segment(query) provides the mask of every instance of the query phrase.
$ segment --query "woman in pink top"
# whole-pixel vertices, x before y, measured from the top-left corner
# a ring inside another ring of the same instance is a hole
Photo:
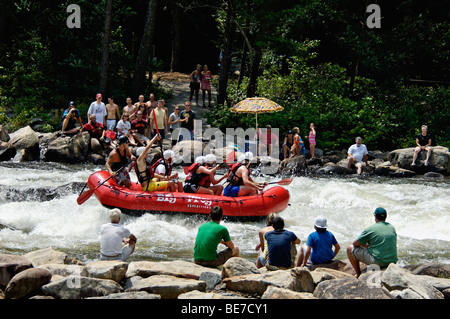
[[[316,134],[315,127],[314,123],[311,123],[310,126],[310,132],[308,137],[309,139],[310,148],[311,158],[314,158],[314,154],[316,142],[315,137],[316,139]]]
[[[203,107],[205,107],[205,93],[207,90],[208,94],[208,107],[211,107],[211,73],[208,69],[208,66],[206,65],[205,64],[202,72],[202,76],[201,85],[203,104]]]

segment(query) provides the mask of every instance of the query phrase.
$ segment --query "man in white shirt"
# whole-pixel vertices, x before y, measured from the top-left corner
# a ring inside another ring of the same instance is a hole
[[[119,224],[121,215],[121,211],[116,208],[110,211],[110,217],[111,223],[103,224],[101,227],[101,260],[120,260],[125,261],[134,251],[137,239],[127,228]],[[124,243],[125,247],[122,247],[122,243]]]
[[[362,171],[362,160],[363,162],[363,159],[367,166],[368,165],[368,161],[367,156],[368,152],[367,147],[363,144],[362,143],[362,138],[358,136],[355,140],[356,144],[353,144],[348,150],[347,168],[351,170],[351,166],[353,163],[356,167],[358,176]]]
[[[98,93],[96,96],[96,101],[92,102],[88,110],[88,118],[89,120],[91,114],[95,114],[97,122],[100,122],[104,127],[106,123],[105,118],[107,114],[106,107],[104,103],[102,101],[102,94]]]

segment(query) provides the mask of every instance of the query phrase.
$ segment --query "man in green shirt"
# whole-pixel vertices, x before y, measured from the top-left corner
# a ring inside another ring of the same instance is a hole
[[[207,267],[217,267],[223,264],[232,257],[237,257],[239,254],[239,249],[232,241],[226,227],[220,224],[223,217],[223,212],[220,206],[213,206],[210,212],[211,221],[200,226],[198,231],[194,248],[194,262],[199,265]],[[217,254],[217,248],[219,243],[225,245],[227,248]]]
[[[387,213],[384,208],[378,207],[374,213],[376,223],[366,228],[347,249],[347,255],[356,273],[356,277],[360,276],[361,272],[359,263],[360,261],[368,265],[376,264],[383,268],[391,263],[395,263],[398,261],[397,254],[397,235],[394,226],[386,222]]]

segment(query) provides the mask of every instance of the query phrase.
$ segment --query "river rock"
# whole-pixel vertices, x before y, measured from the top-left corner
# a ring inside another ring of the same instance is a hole
[[[6,287],[11,279],[20,272],[33,267],[32,263],[26,258],[22,256],[7,254],[0,254],[0,287]]]
[[[314,292],[314,282],[309,270],[303,267],[298,267],[293,269],[273,271],[261,274],[255,274],[242,276],[238,276],[226,278],[222,281],[226,284],[227,289],[253,294],[262,295],[266,290],[268,286],[274,286],[300,292]]]
[[[417,275],[426,275],[435,277],[446,278],[450,278],[450,265],[448,264],[436,263],[421,263],[419,264],[414,264],[405,266],[405,270],[406,269],[410,270],[412,274]]]
[[[238,257],[234,257],[227,260],[223,266],[222,273],[222,278],[237,276],[241,276],[251,274],[260,274],[260,272],[254,263],[250,261],[243,258]]]
[[[37,268],[29,268],[14,276],[9,282],[5,290],[5,298],[12,299],[17,299],[27,297],[39,291],[40,287],[50,282],[52,275],[48,270]]]
[[[35,146],[39,145],[39,141],[38,137],[34,131],[30,126],[26,126],[10,134],[10,138],[9,142],[16,148],[16,150],[26,149],[30,149],[35,147]]]
[[[233,294],[226,294],[226,295],[218,293],[210,292],[204,292],[196,290],[195,290],[180,294],[177,298],[178,299],[206,299],[210,300],[223,299],[246,299]]]
[[[90,137],[88,132],[82,132],[81,134],[77,134],[71,137],[67,136],[59,136],[55,134],[49,139],[45,143],[44,141],[41,143],[42,155],[44,161],[49,162],[79,163],[87,161],[88,149],[89,149]]]
[[[44,264],[66,264],[65,260],[67,259],[67,254],[59,251],[55,251],[51,246],[47,248],[41,249],[34,251],[28,253],[23,256],[30,260],[34,267],[37,267]]]
[[[210,153],[210,148],[204,143],[200,141],[196,140],[191,141],[191,140],[186,141],[184,140],[177,143],[172,149],[175,154],[175,162],[179,163],[179,161],[186,163],[193,163],[196,157],[208,154]]]
[[[264,293],[261,297],[261,299],[317,299],[312,293],[302,292],[297,292],[287,289],[277,287],[273,286],[268,286],[268,287]]]
[[[155,275],[168,275],[178,277],[190,278],[198,280],[201,274],[206,271],[215,273],[221,275],[220,269],[203,267],[194,263],[180,260],[175,260],[177,261],[161,262],[140,261],[134,262],[129,262],[128,269],[126,275],[126,279],[135,276],[139,276],[144,278]]]
[[[446,175],[450,174],[450,153],[448,148],[440,146],[434,146],[436,147],[431,147],[432,151],[429,161],[429,166],[424,166],[424,162],[426,158],[426,152],[422,151],[419,155],[416,161],[417,166],[411,166],[414,152],[413,148],[398,149],[393,151],[389,153],[389,161],[392,165],[422,173],[429,171],[436,171],[439,173]]]
[[[199,278],[199,280],[207,282],[206,283],[206,290],[211,290],[222,281],[222,276],[216,273],[208,271],[204,271],[206,272],[202,272]]]
[[[4,125],[0,125],[0,141],[5,142],[9,142],[10,138],[10,135],[9,137],[8,131]]]
[[[8,142],[0,141],[0,161],[7,161],[15,157],[17,151],[16,150],[12,144]]]
[[[389,291],[398,290],[403,291],[401,290],[409,289],[406,296],[410,298],[431,299],[444,299],[443,294],[420,276],[416,276],[406,269],[400,267],[395,264],[391,263],[381,277],[381,281],[383,284]],[[402,295],[397,294],[397,297],[402,296]]]
[[[279,172],[281,175],[288,176],[301,176],[305,175],[307,169],[307,165],[305,157],[303,155],[300,155],[285,159],[279,163]]]
[[[365,281],[354,278],[344,278],[346,279],[329,280],[319,283],[314,292],[314,296],[320,299],[393,299],[393,298],[386,289],[382,288],[368,287]]]
[[[146,291],[150,293],[159,294],[162,299],[175,299],[181,294],[186,292],[195,290],[204,291],[206,287],[206,283],[203,281],[193,279],[181,278],[172,276],[162,275],[154,275],[135,282],[132,288],[128,289],[128,291]]]
[[[86,276],[86,271],[84,266],[80,265],[75,265],[55,264],[43,264],[37,267],[45,269],[49,271],[50,271],[53,276],[60,276],[64,277],[75,276]]]
[[[84,269],[84,273],[87,277],[91,277],[101,279],[109,279],[119,283],[124,277],[127,271],[128,267],[128,263],[117,260],[118,261],[114,260],[110,261],[98,261],[92,262],[87,264]]]
[[[347,166],[342,165],[342,161],[341,161],[336,164],[332,162],[329,162],[325,163],[323,167],[317,170],[316,169],[316,174],[323,175],[342,175],[351,174],[354,172],[346,167]]]
[[[41,291],[47,296],[51,296],[57,299],[82,299],[90,297],[105,296],[114,293],[118,293],[122,291],[122,288],[119,284],[112,280],[92,278],[80,276],[76,276],[58,279],[49,283],[41,287]]]
[[[416,175],[416,172],[402,168],[393,165],[388,161],[384,162],[379,165],[377,165],[373,172],[374,172],[375,175],[379,176],[400,177],[412,177]]]

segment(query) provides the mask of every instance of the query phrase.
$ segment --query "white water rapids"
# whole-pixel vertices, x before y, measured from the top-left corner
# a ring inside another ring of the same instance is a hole
[[[337,259],[347,259],[345,249],[365,227],[373,223],[373,211],[380,205],[388,211],[388,222],[397,229],[399,263],[404,264],[424,262],[435,262],[450,263],[450,180],[402,179],[389,179],[374,177],[361,178],[351,177],[295,177],[293,182],[287,188],[291,195],[290,206],[280,214],[285,220],[286,228],[296,233],[303,243],[312,231],[315,218],[321,214],[328,218],[328,230],[334,234],[342,248]],[[0,253],[20,254],[51,246],[85,262],[97,259],[99,251],[99,231],[102,224],[108,222],[108,210],[101,205],[94,196],[80,206],[75,202],[82,187],[92,173],[103,168],[90,165],[68,165],[52,163],[18,163],[6,162],[0,164]],[[164,260],[183,259],[192,261],[194,243],[198,227],[203,223],[203,219],[184,215],[146,214],[139,217],[123,215],[122,223],[138,237],[137,250],[128,260]],[[255,247],[258,241],[257,231],[264,226],[264,222],[238,222],[224,221],[224,225],[228,228],[233,241],[240,247],[242,257],[252,260],[256,259]],[[257,177],[256,180],[277,181],[280,177]],[[182,170],[178,169],[180,176],[184,177]]]

